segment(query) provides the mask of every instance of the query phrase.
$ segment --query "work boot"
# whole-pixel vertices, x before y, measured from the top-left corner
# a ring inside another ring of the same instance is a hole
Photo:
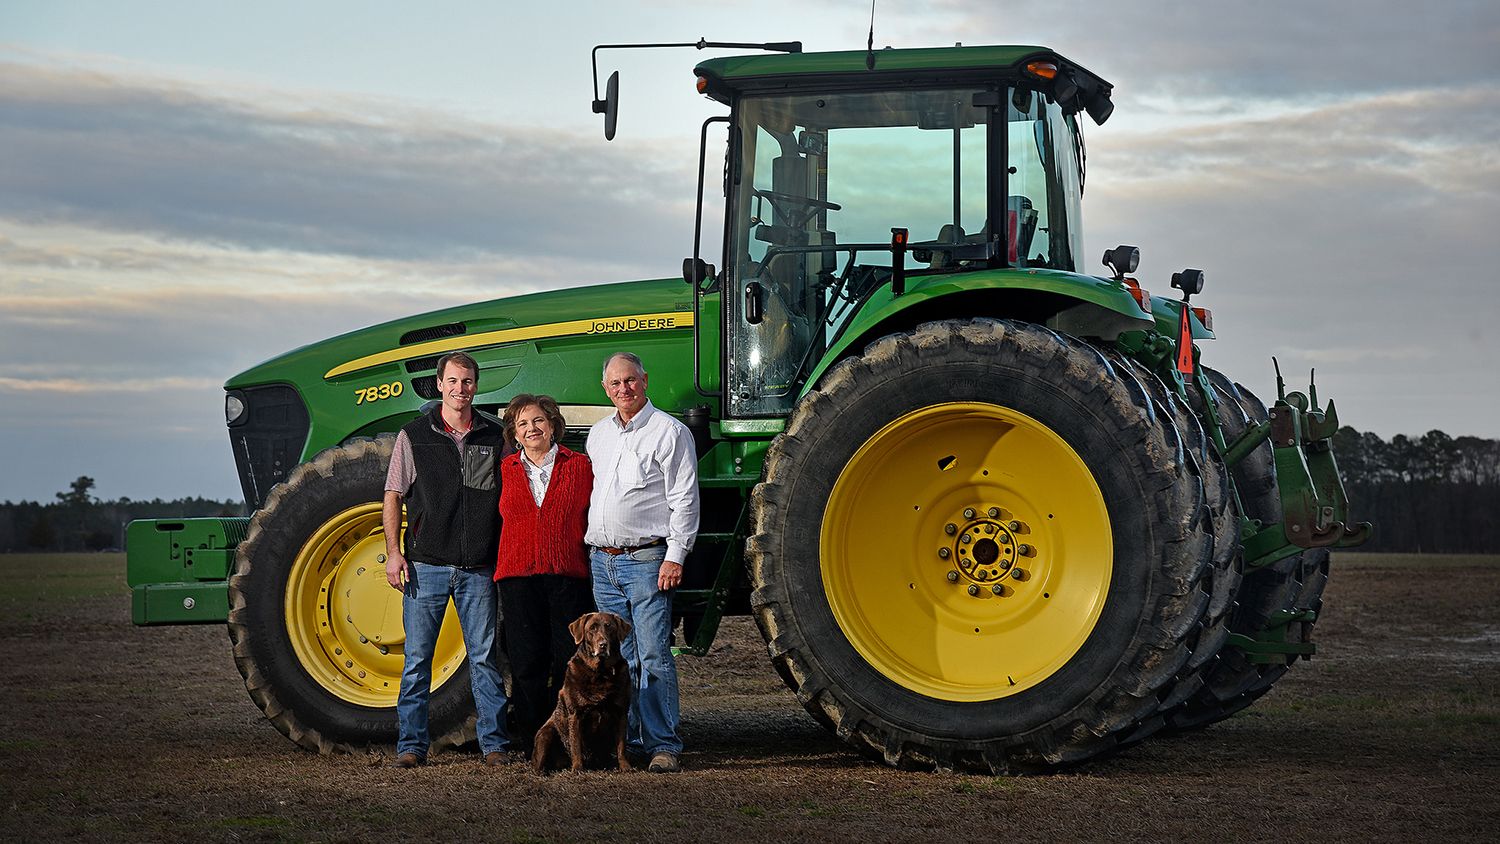
[[[648,768],[649,772],[656,773],[672,773],[679,772],[681,768],[677,755],[666,751],[661,751],[654,754],[651,759]]]
[[[391,768],[408,769],[418,767],[424,765],[426,761],[424,757],[411,752],[403,752],[396,757],[390,764]]]
[[[483,760],[483,764],[488,767],[499,767],[514,764],[521,764],[529,761],[526,753],[516,750],[492,751],[485,754]]]

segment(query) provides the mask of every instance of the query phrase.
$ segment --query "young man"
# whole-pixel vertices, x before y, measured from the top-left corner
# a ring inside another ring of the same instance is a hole
[[[605,361],[602,384],[617,412],[592,426],[586,442],[595,477],[585,541],[589,544],[594,596],[599,610],[616,614],[631,622],[632,631],[620,649],[631,670],[635,693],[631,708],[627,744],[634,754],[650,757],[649,771],[660,773],[680,771],[679,709],[677,675],[670,644],[673,594],[682,579],[683,565],[696,537],[699,521],[699,496],[696,472],[697,457],[691,432],[680,421],[654,407],[646,397],[647,375],[638,356],[621,351]]]
[[[425,764],[429,748],[428,711],[435,647],[450,596],[455,606],[467,652],[477,717],[477,733],[484,764],[492,766],[515,761],[505,730],[506,695],[498,666],[496,590],[493,583],[499,532],[499,463],[506,450],[502,424],[473,410],[472,403],[477,389],[478,365],[471,356],[457,351],[441,358],[436,371],[443,403],[402,428],[395,444],[387,478],[382,513],[387,555],[386,574],[391,587],[404,591],[405,659],[398,701],[399,739],[394,767],[410,768]],[[408,525],[403,549],[400,540],[403,503]]]

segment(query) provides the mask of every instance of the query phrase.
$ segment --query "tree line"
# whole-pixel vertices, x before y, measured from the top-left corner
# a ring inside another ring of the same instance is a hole
[[[1398,434],[1387,441],[1374,434],[1343,426],[1333,437],[1333,446],[1351,503],[1351,519],[1375,523],[1374,536],[1360,549],[1371,551],[1446,553],[1500,553],[1500,453],[1500,440],[1467,436],[1453,437],[1437,429],[1415,438]]]
[[[0,503],[0,552],[45,551],[79,552],[123,549],[125,526],[134,519],[227,516],[248,516],[244,501],[199,498],[136,500],[125,497],[113,500],[103,500],[91,495],[96,482],[91,477],[81,476],[70,484],[70,489],[56,494],[54,501],[44,503],[28,501]]]
[[[1375,523],[1374,537],[1360,550],[1398,552],[1460,553],[1500,553],[1500,449],[1500,441],[1469,436],[1453,437],[1437,429],[1415,438],[1399,434],[1389,440],[1345,426],[1334,435],[1333,445],[1351,503],[1351,520]],[[94,479],[82,475],[50,502],[0,502],[0,552],[29,551],[93,551],[124,548],[124,526],[134,519],[249,515],[243,501],[196,498],[142,501],[128,499],[102,500],[93,496]]]

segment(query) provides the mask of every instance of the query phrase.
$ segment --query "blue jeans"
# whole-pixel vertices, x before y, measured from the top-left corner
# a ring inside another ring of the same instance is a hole
[[[649,755],[664,751],[680,755],[683,745],[678,733],[680,721],[677,670],[670,646],[671,614],[674,590],[662,591],[657,586],[659,569],[666,555],[665,545],[638,550],[632,554],[610,555],[596,548],[590,554],[594,598],[599,611],[612,613],[630,621],[633,629],[622,645],[621,651],[629,666],[635,693],[631,706],[626,744],[632,752]]]
[[[490,573],[465,571],[455,567],[412,562],[402,605],[405,634],[405,656],[397,710],[399,726],[397,753],[412,753],[425,758],[429,748],[429,704],[435,647],[450,595],[453,601],[467,652],[473,697],[476,706],[478,742],[482,753],[507,750],[509,743],[503,722],[507,699],[498,665],[498,650],[496,646],[497,604],[495,585]]]

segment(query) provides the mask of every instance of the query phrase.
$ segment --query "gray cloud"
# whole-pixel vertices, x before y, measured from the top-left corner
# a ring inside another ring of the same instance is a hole
[[[385,103],[377,117],[355,116],[352,104],[309,103],[303,108],[271,109],[181,86],[83,71],[11,63],[0,66],[0,213],[34,222],[63,222],[266,249],[288,249],[400,258],[495,254],[542,256],[609,255],[635,265],[659,256],[657,243],[685,240],[679,221],[689,214],[696,162],[635,155],[558,132],[494,127]],[[685,186],[663,196],[661,182]]]
[[[1161,0],[1114,5],[1082,0],[1026,0],[1004,4],[1003,13],[965,0],[934,0],[929,38],[960,31],[966,43],[1041,43],[1059,50],[1112,81],[1125,99],[1151,93],[1187,97],[1307,98],[1419,88],[1463,87],[1500,77],[1500,6],[1489,0],[1444,0],[1424,5],[1398,0],[1260,0],[1256,2]]]
[[[1493,154],[1500,90],[1494,87],[1390,93],[1269,117],[1221,120],[1167,133],[1115,134],[1100,129],[1091,140],[1091,178],[1086,210],[1090,263],[1105,248],[1124,241],[1142,246],[1141,280],[1155,293],[1168,294],[1170,272],[1189,266],[1207,269],[1209,282],[1200,302],[1214,309],[1221,338],[1205,347],[1206,361],[1269,397],[1274,383],[1268,357],[1278,355],[1291,386],[1305,386],[1307,371],[1317,366],[1324,395],[1337,397],[1345,423],[1387,435],[1441,428],[1455,434],[1499,435],[1494,394],[1493,361],[1500,356],[1500,340],[1491,328],[1500,314],[1487,231],[1500,216],[1500,157]]]

